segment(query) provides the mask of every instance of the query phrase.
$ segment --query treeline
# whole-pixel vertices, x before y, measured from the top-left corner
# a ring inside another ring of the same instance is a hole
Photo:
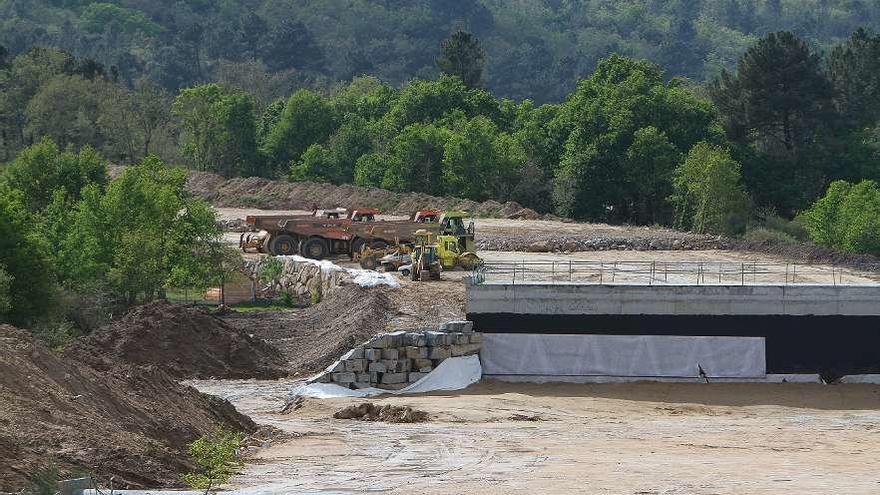
[[[4,152],[9,159],[20,149],[47,136],[64,148],[90,146],[117,163],[134,163],[153,153],[167,161],[228,176],[259,176],[354,184],[483,200],[514,200],[534,209],[584,220],[640,224],[662,224],[701,231],[738,234],[759,219],[793,218],[808,209],[832,181],[878,178],[880,95],[880,38],[860,29],[824,56],[791,32],[770,33],[740,56],[736,67],[703,86],[669,76],[656,63],[614,55],[603,60],[560,104],[543,104],[499,98],[479,86],[485,74],[486,53],[479,38],[458,31],[443,43],[437,65],[444,74],[435,79],[416,79],[398,88],[372,77],[359,77],[328,90],[300,89],[281,99],[241,84],[206,83],[181,90],[173,96],[144,79],[129,87],[99,63],[41,47],[5,61],[1,69]],[[806,235],[802,217],[797,230]]]
[[[115,71],[128,86],[144,76],[171,93],[203,82],[221,82],[251,74],[268,86],[280,86],[287,90],[305,83],[323,86],[369,73],[396,87],[413,78],[433,79],[440,73],[434,63],[440,42],[456,29],[464,29],[481,38],[489,56],[485,86],[500,97],[559,103],[574,89],[575,82],[593,72],[601,59],[613,52],[658,63],[672,76],[683,76],[699,81],[711,80],[723,68],[732,68],[741,54],[764,34],[789,29],[825,52],[860,26],[880,29],[880,5],[871,0],[522,0],[515,2],[495,0],[233,0],[218,2],[199,0],[4,0],[0,2],[0,41],[15,57],[36,45],[60,48],[82,58],[90,58]]]

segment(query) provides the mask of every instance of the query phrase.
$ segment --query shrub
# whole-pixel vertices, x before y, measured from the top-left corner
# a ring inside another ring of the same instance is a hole
[[[200,472],[190,473],[183,476],[183,481],[189,486],[194,489],[209,491],[214,487],[226,483],[241,464],[239,449],[244,438],[242,434],[230,432],[223,429],[219,429],[211,435],[202,436],[189,446],[189,452],[200,468]]]
[[[876,254],[880,253],[880,188],[875,181],[866,180],[854,185],[844,181],[835,181],[829,187],[824,197],[820,198],[804,214],[807,229],[813,241],[818,244],[843,250],[848,252]]]

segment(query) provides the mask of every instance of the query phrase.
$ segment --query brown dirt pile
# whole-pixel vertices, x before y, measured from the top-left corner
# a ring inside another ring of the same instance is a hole
[[[154,302],[133,309],[121,319],[80,340],[65,352],[67,356],[87,363],[100,370],[108,370],[120,362],[139,366],[154,365],[175,378],[182,379],[226,378],[233,379],[249,378],[274,379],[285,376],[285,359],[279,351],[262,340],[227,324],[221,319],[200,309],[161,302]]]
[[[0,326],[0,473],[0,492],[20,490],[30,473],[54,463],[64,475],[91,473],[104,482],[114,475],[116,486],[137,488],[180,485],[180,474],[196,469],[185,452],[187,444],[219,427],[251,433],[257,428],[249,418],[238,413],[229,402],[199,393],[195,389],[183,386],[155,367],[119,366],[107,371],[99,371],[75,360],[54,354],[37,342],[26,332],[7,326]]]
[[[301,310],[226,315],[226,321],[236,327],[246,329],[281,350],[289,362],[289,369],[292,374],[301,375],[311,374],[323,370],[351,348],[385,331],[389,311],[392,306],[384,291],[377,289],[365,289],[355,285],[340,287],[318,304]]]
[[[416,410],[409,406],[377,405],[369,402],[357,405],[349,406],[337,412],[332,416],[336,419],[350,419],[362,421],[382,422],[391,423],[417,423],[426,422],[430,419],[428,413],[424,411]]]
[[[315,203],[322,209],[338,207],[377,207],[387,214],[407,215],[419,209],[426,208],[465,210],[476,216],[503,218],[538,218],[539,214],[514,202],[501,203],[491,200],[480,203],[459,198],[439,197],[421,193],[398,193],[376,188],[367,188],[350,185],[335,185],[323,183],[279,181],[253,177],[226,179],[213,173],[189,171],[186,185],[189,191],[219,207],[247,207],[282,210],[310,210]]]

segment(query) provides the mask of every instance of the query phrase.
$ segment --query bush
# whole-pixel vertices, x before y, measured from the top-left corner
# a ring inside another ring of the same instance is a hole
[[[743,237],[743,239],[751,243],[762,245],[793,244],[798,243],[798,239],[787,233],[782,231],[763,227],[759,227],[749,230]]]
[[[866,180],[854,185],[844,181],[835,181],[829,187],[825,196],[816,201],[811,208],[804,213],[806,227],[813,241],[821,245],[855,253],[880,254],[880,186],[874,181]]]
[[[230,432],[223,429],[219,429],[211,435],[202,436],[189,446],[189,452],[200,468],[200,472],[190,473],[183,476],[183,481],[189,486],[194,489],[210,491],[214,487],[226,483],[241,464],[239,449],[244,438],[242,434]]]

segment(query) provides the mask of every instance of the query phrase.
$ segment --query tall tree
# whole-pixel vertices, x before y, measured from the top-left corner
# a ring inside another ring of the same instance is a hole
[[[443,73],[458,77],[470,88],[482,87],[485,81],[486,53],[478,39],[470,33],[459,30],[441,43],[441,54],[436,63]]]
[[[830,57],[830,73],[835,91],[835,103],[846,127],[858,127],[877,123],[880,112],[880,36],[873,36],[863,29],[859,29],[843,44],[835,46]]]
[[[770,33],[749,49],[739,60],[735,77],[724,73],[711,86],[712,97],[721,110],[731,136],[746,142],[769,154],[794,157],[812,142],[819,127],[829,122],[833,92],[823,68],[820,56],[803,41],[790,32]]]

